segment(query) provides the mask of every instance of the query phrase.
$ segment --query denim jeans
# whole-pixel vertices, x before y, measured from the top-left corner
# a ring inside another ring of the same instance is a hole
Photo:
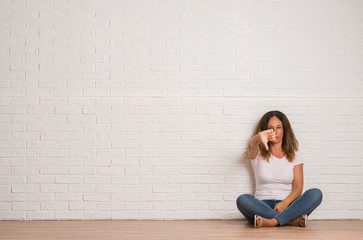
[[[284,225],[288,222],[297,218],[304,214],[308,215],[315,209],[319,206],[322,201],[322,193],[318,188],[313,188],[308,190],[305,192],[293,202],[289,205],[287,209],[280,213],[274,210],[275,205],[282,200],[257,200],[254,196],[250,194],[246,194],[240,195],[237,199],[236,203],[239,210],[246,218],[249,222],[254,223],[254,215],[259,215],[264,218],[269,219],[274,218],[278,221],[280,226]]]

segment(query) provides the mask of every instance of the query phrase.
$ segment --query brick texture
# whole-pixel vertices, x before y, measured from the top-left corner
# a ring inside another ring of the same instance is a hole
[[[252,193],[254,182],[250,164],[243,156],[252,133],[262,113],[276,109],[282,111],[288,116],[298,138],[304,160],[305,188],[319,187],[324,193],[323,203],[310,217],[314,219],[363,219],[363,1],[316,0],[312,1],[192,0],[181,1],[173,0],[73,0],[0,0],[0,220],[99,219],[243,219],[234,202],[241,193]]]

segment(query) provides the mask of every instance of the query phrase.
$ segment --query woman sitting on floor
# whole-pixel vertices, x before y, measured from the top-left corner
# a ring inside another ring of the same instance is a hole
[[[248,153],[254,172],[256,183],[256,190],[255,195],[247,194],[240,195],[237,200],[237,207],[247,220],[254,224],[254,227],[263,227],[288,225],[301,226],[305,227],[307,224],[307,216],[315,209],[319,206],[322,200],[322,192],[316,188],[310,189],[302,194],[303,188],[303,161],[301,155],[298,151],[298,144],[288,119],[281,111],[270,111],[263,115],[259,123],[254,136],[251,139],[248,148]]]

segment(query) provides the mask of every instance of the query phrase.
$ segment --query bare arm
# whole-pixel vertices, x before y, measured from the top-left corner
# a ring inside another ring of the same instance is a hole
[[[260,136],[258,133],[251,138],[248,148],[248,157],[251,159],[255,159],[257,157],[259,150],[259,144],[261,141]]]

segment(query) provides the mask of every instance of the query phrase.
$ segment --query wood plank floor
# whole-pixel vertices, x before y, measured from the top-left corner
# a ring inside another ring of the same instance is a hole
[[[221,239],[225,240],[258,239],[302,239],[306,240],[331,239],[341,239],[359,240],[363,239],[363,220],[341,220],[309,221],[309,226],[305,228],[289,226],[256,229],[251,227],[246,221],[216,220],[176,221],[123,221],[111,220],[109,221],[0,221],[0,239],[35,239],[39,240],[46,239],[121,239],[129,240],[142,239],[152,240],[156,239],[161,240],[182,239],[203,240],[207,239],[214,240]]]

